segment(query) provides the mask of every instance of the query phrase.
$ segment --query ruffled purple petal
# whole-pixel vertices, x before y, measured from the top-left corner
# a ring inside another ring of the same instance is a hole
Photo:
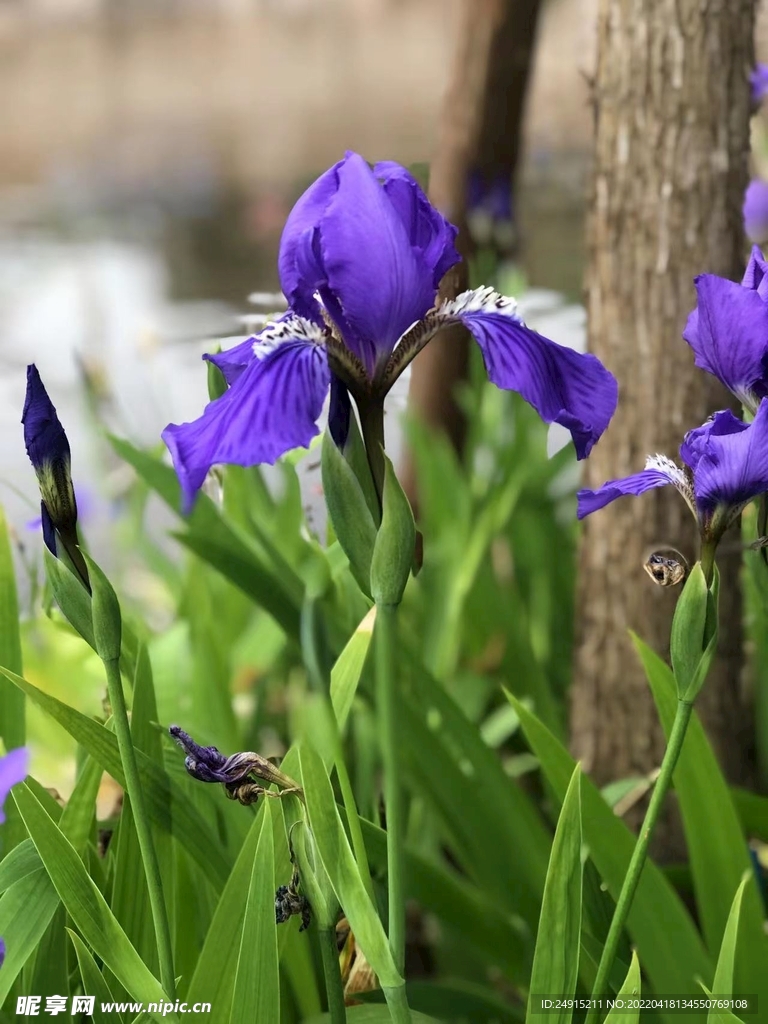
[[[28,774],[29,753],[26,748],[22,747],[13,750],[0,759],[0,824],[6,820],[3,811],[3,805],[13,785],[23,780]]]
[[[571,432],[578,459],[585,458],[610,422],[617,404],[618,386],[614,377],[594,355],[581,353],[557,344],[530,329],[510,311],[498,312],[485,311],[494,304],[514,309],[513,301],[496,296],[488,289],[473,293],[467,293],[447,306],[461,322],[465,324],[480,346],[489,379],[499,387],[519,392],[536,410],[546,423],[558,422]]]
[[[764,302],[768,302],[768,264],[759,246],[754,245],[742,280],[742,286],[757,291]]]
[[[745,191],[742,209],[745,233],[750,240],[757,243],[765,242],[768,238],[768,183],[758,179],[753,179]]]
[[[718,377],[723,384],[746,404],[755,407],[758,400],[768,393],[768,373],[765,365],[768,352],[768,306],[756,291],[715,275],[705,274],[695,279],[698,302],[697,307],[689,316],[683,336],[694,351],[696,365]]]
[[[278,268],[281,286],[290,306],[300,315],[315,321],[318,316],[318,306],[314,295],[327,281],[319,246],[319,225],[327,209],[339,189],[339,172],[352,155],[348,153],[344,158],[319,177],[302,195],[294,206],[287,220],[282,234],[278,258]]]
[[[322,346],[303,340],[284,340],[261,358],[254,358],[224,395],[209,404],[200,418],[190,423],[168,426],[161,435],[169,449],[182,488],[184,512],[188,512],[211,467],[220,463],[248,466],[272,462],[291,449],[308,445],[318,432],[317,423],[330,382],[330,374],[325,350]]]
[[[690,469],[695,472],[701,457],[706,451],[711,436],[721,436],[740,432],[748,428],[748,424],[738,418],[729,410],[724,410],[716,413],[703,425],[688,432],[685,437],[680,447],[681,458]]]
[[[434,303],[435,289],[433,281],[434,267],[430,267],[412,245],[400,215],[372,171],[360,156],[351,153],[338,170],[339,187],[321,220],[320,229],[320,247],[329,290],[343,311],[345,343],[359,356],[370,373],[387,360],[398,339],[414,323],[422,318]]]
[[[694,490],[697,506],[703,510],[709,510],[719,505],[739,506],[768,491],[768,401],[762,400],[752,424],[742,424],[739,430],[723,416],[722,426],[732,428],[717,432],[711,429],[700,452],[694,477]]]
[[[651,489],[675,483],[673,476],[658,469],[654,468],[644,470],[636,474],[623,478],[607,482],[597,490],[581,489],[577,495],[577,519],[582,519],[593,512],[599,510],[620,497],[628,495],[640,495]]]
[[[385,192],[405,226],[411,245],[417,250],[432,273],[432,283],[435,291],[446,272],[461,259],[454,245],[458,229],[448,221],[430,202],[419,184],[406,168],[393,161],[383,161],[374,166],[373,173],[382,183]]]
[[[203,359],[214,364],[222,373],[228,385],[231,386],[254,359],[253,347],[257,336],[249,336],[240,343],[227,350],[217,353],[207,353],[203,355]]]

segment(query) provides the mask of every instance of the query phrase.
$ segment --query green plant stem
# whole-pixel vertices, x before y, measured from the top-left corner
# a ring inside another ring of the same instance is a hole
[[[396,646],[397,608],[393,605],[378,605],[377,609],[374,635],[378,724],[384,771],[384,794],[386,818],[389,925],[388,930],[389,943],[397,970],[403,976],[405,956],[405,900],[403,882],[404,822],[402,788],[400,784],[399,760],[397,748],[397,690],[394,657]]]
[[[412,1020],[410,1011],[407,1000],[405,986],[404,984],[395,988],[383,988],[383,992],[385,996],[390,1014],[390,1017],[394,1024],[412,1024]]]
[[[712,584],[714,570],[716,545],[711,542],[704,542],[701,547],[700,562],[703,574],[708,588],[710,588]]]
[[[125,775],[126,791],[131,804],[139,845],[144,867],[157,944],[162,987],[171,1001],[175,1001],[176,996],[170,928],[163,893],[159,866],[153,842],[130,729],[118,659],[104,660],[107,679],[108,693],[120,755]]]
[[[335,929],[331,928],[320,928],[318,932],[327,997],[329,1014],[331,1024],[346,1024],[346,1010],[336,942]]]
[[[381,511],[385,472],[384,449],[385,442],[384,427],[384,399],[379,397],[373,398],[367,396],[357,401],[364,443]]]
[[[664,800],[671,785],[673,773],[681,751],[693,708],[692,703],[679,700],[667,747],[641,830],[636,843],[615,909],[600,961],[593,989],[593,996],[599,999],[606,994],[607,980],[616,955],[619,940],[629,914],[635,893],[641,877],[651,837],[660,813]],[[584,1024],[595,1024],[599,1013],[598,1008],[591,1008]]]

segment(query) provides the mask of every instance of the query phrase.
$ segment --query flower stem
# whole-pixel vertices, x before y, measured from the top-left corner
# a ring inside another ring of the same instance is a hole
[[[162,986],[171,1001],[175,1001],[176,995],[170,929],[163,893],[159,866],[153,842],[129,724],[118,659],[104,660],[109,696],[120,756],[125,776],[125,787],[131,806],[146,877],[157,945]]]
[[[336,942],[335,928],[320,928],[318,932],[328,1004],[329,1016],[331,1024],[346,1024],[346,1010]]]
[[[371,398],[367,396],[357,401],[363,438],[374,483],[381,507],[385,472],[384,451],[385,438],[384,431],[384,399],[380,397]]]
[[[598,999],[605,995],[608,977],[615,958],[620,937],[627,919],[646,859],[649,843],[664,801],[671,784],[673,775],[683,744],[693,708],[692,703],[679,700],[667,747],[641,830],[636,843],[617,903],[602,954],[593,988],[593,996]],[[598,1018],[598,1008],[591,1008],[584,1024],[595,1024]]]
[[[387,1002],[391,1020],[396,1024],[412,1024],[412,1020],[410,1011],[407,1000],[405,986],[404,984],[394,988],[382,988]]]
[[[399,761],[397,749],[397,693],[394,660],[397,638],[397,608],[393,605],[377,605],[374,640],[375,648],[376,687],[379,732],[384,771],[384,792],[386,820],[389,927],[388,934],[390,947],[398,972],[403,975],[405,956],[405,900],[403,882],[403,863],[404,831],[402,790],[399,777]]]
[[[716,545],[710,541],[705,541],[701,546],[700,563],[708,589],[712,584],[714,570]]]

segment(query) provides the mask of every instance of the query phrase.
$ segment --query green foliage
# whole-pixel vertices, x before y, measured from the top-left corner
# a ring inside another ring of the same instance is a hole
[[[466,457],[460,461],[445,441],[414,422],[406,427],[419,478],[419,527],[424,539],[424,567],[403,592],[413,553],[413,522],[396,478],[388,467],[382,524],[356,424],[343,454],[326,442],[304,457],[321,459],[332,524],[326,544],[306,519],[293,452],[269,479],[258,470],[232,466],[217,472],[222,501],[201,494],[190,516],[182,516],[178,482],[161,455],[112,438],[112,449],[136,474],[117,533],[149,583],[113,576],[122,604],[120,668],[131,715],[131,735],[170,923],[179,1000],[211,1002],[213,1021],[279,1024],[330,1021],[317,929],[338,918],[342,976],[368,977],[371,990],[345,1012],[350,1024],[401,1019],[406,993],[413,1023],[506,1024],[525,1020],[531,994],[588,995],[635,839],[612,805],[647,779],[614,780],[602,793],[567,753],[567,691],[572,653],[575,466],[570,448],[546,458],[544,425],[519,398],[478,383],[461,395],[471,427]],[[92,568],[93,599],[65,565],[45,552],[46,597],[20,625],[9,532],[0,519],[0,733],[6,748],[30,741],[34,756],[32,777],[14,791],[0,835],[0,930],[8,951],[0,976],[0,1020],[12,1019],[17,996],[58,990],[96,995],[96,1020],[118,1019],[100,1011],[100,1002],[162,999],[158,951],[132,805],[119,794],[126,777],[95,651],[116,619],[103,611],[104,590]],[[695,714],[673,779],[687,840],[687,863],[674,873],[647,862],[608,983],[621,993],[757,993],[766,1001],[764,909],[746,843],[768,843],[768,799],[728,788]],[[398,614],[396,746],[405,799],[402,885],[409,902],[406,984],[396,968],[387,933],[388,856],[373,661],[371,596],[402,601]],[[244,806],[185,773],[183,753],[166,736],[172,722],[227,755],[246,750],[277,758],[303,793]],[[678,685],[699,686],[710,630],[695,572],[674,617],[672,670],[637,641],[663,725],[669,729]],[[275,889],[295,883],[315,908],[311,927],[300,932],[300,914],[275,925]],[[171,543],[152,535],[150,494],[176,516]],[[754,638],[764,646],[761,582],[755,577],[749,612]],[[610,1024],[635,1024],[638,1014],[613,1010]],[[211,394],[221,393],[220,374],[210,371]],[[40,782],[64,794],[65,810]],[[692,1024],[718,1017],[689,1014]]]

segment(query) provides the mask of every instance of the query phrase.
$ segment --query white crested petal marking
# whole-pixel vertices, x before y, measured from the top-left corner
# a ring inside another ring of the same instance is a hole
[[[669,481],[677,487],[688,486],[686,477],[682,469],[666,456],[661,454],[647,456],[645,467],[646,470],[655,470],[663,474],[668,477]]]
[[[476,289],[465,291],[455,298],[442,303],[438,308],[438,315],[453,316],[476,313],[493,313],[511,317],[522,322],[517,312],[517,302],[514,298],[501,295],[488,285]]]
[[[254,356],[258,359],[263,359],[282,344],[296,341],[315,344],[323,344],[325,340],[325,333],[324,329],[312,321],[296,315],[291,315],[282,319],[274,321],[266,326],[255,339],[253,345]]]

